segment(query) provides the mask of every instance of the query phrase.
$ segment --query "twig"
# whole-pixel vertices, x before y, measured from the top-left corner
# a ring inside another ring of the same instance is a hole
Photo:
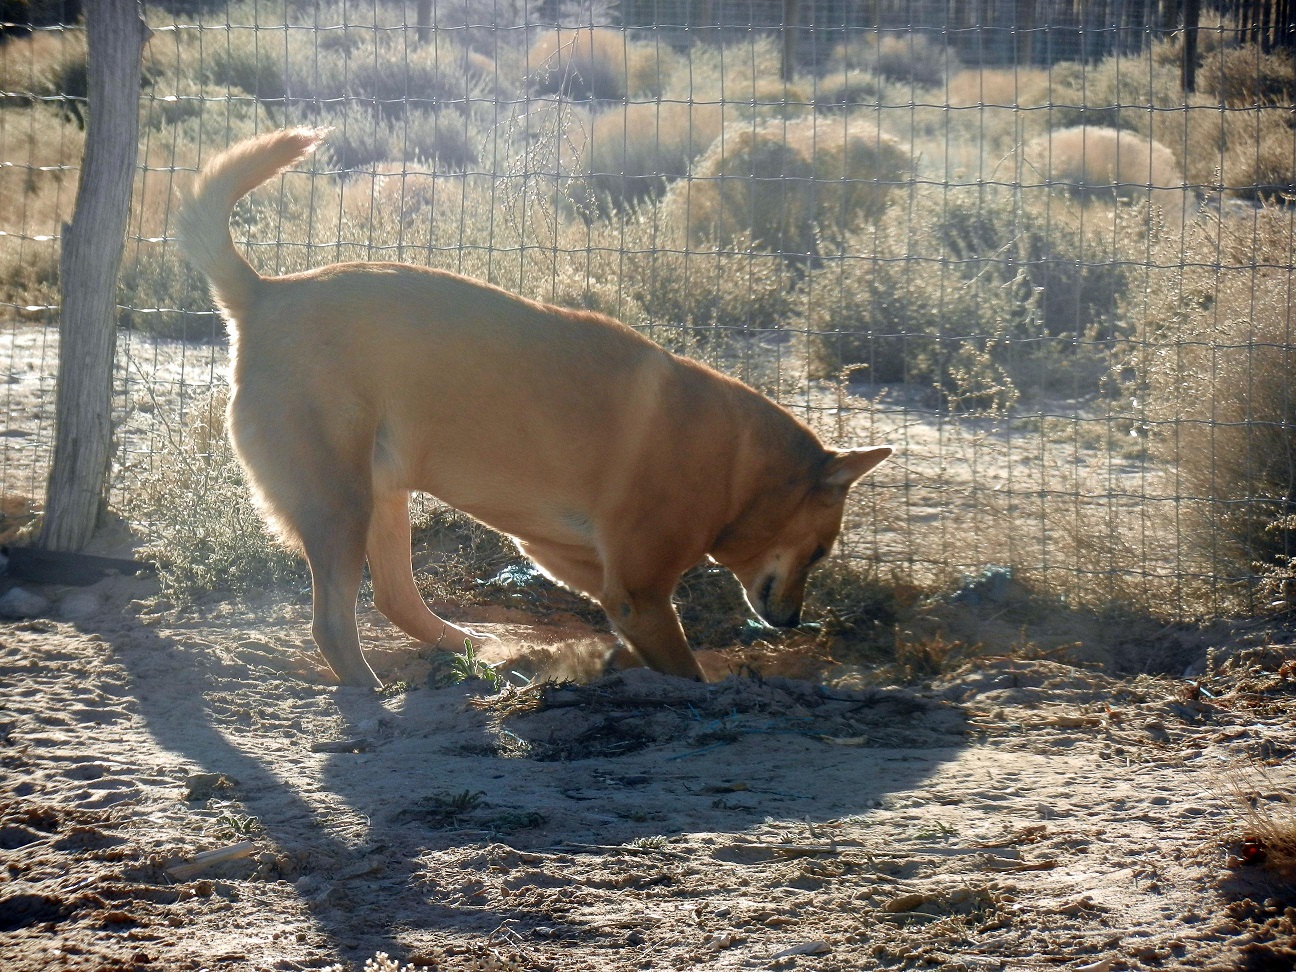
[[[188,861],[167,868],[167,873],[174,879],[180,881],[187,880],[213,867],[250,856],[256,848],[256,842],[248,840],[196,854]]]

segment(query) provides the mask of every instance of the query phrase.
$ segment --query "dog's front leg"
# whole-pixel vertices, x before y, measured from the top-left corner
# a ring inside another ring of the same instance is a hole
[[[489,636],[458,626],[440,617],[429,608],[418,591],[411,567],[412,545],[408,490],[388,490],[375,492],[367,543],[367,553],[373,586],[375,607],[395,625],[415,639],[448,650],[458,650],[467,638],[475,641],[494,640]]]
[[[663,673],[702,681],[706,679],[688,643],[671,599],[672,585],[669,589],[632,592],[614,589],[607,590],[600,600],[618,634],[652,669]]]

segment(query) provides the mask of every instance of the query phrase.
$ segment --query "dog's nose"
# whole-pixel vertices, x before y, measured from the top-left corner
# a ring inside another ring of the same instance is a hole
[[[780,611],[768,605],[766,610],[761,613],[765,620],[773,626],[783,628],[791,628],[799,626],[800,622],[801,609],[799,606],[790,612]]]

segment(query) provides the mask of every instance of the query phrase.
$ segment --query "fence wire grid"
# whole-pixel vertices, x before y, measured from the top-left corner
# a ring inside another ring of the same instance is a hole
[[[892,444],[898,453],[856,492],[839,551],[907,584],[948,586],[1002,567],[1036,590],[1080,606],[1128,606],[1175,618],[1246,614],[1287,604],[1296,548],[1291,312],[1296,171],[1291,3],[1241,3],[905,2],[401,2],[397,0],[147,2],[139,168],[120,286],[111,506],[148,534],[177,509],[218,499],[229,454],[219,445],[226,339],[200,279],[180,260],[174,240],[175,186],[232,141],[289,124],[332,127],[323,152],[239,205],[234,222],[238,244],[262,272],[288,272],[348,259],[397,260],[458,271],[540,300],[606,312],[751,384],[794,411],[834,445]],[[0,33],[0,518],[9,536],[41,507],[53,439],[60,226],[70,218],[84,138],[87,51],[77,3],[31,2]]]

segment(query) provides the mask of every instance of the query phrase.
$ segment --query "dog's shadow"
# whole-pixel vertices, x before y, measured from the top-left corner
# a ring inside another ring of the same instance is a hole
[[[560,926],[572,935],[597,934],[606,917],[562,902],[562,894],[523,898],[483,879],[488,873],[513,873],[507,884],[545,886],[581,866],[570,857],[582,848],[660,841],[691,833],[736,833],[773,818],[812,823],[869,811],[891,794],[917,785],[963,744],[961,714],[899,689],[849,694],[790,679],[733,678],[709,687],[636,668],[590,682],[496,691],[484,682],[415,685],[389,696],[237,671],[237,664],[134,624],[114,652],[131,677],[141,713],[158,743],[207,771],[235,777],[242,812],[259,820],[278,854],[290,892],[300,898],[328,945],[324,956],[362,961],[380,950],[398,956],[491,942],[504,928],[511,937]],[[278,704],[301,726],[284,751],[259,753],[236,745],[240,724],[230,712],[258,710],[272,714]],[[312,767],[295,779],[283,769],[295,762]],[[191,699],[202,704],[176,705],[176,685]]]

